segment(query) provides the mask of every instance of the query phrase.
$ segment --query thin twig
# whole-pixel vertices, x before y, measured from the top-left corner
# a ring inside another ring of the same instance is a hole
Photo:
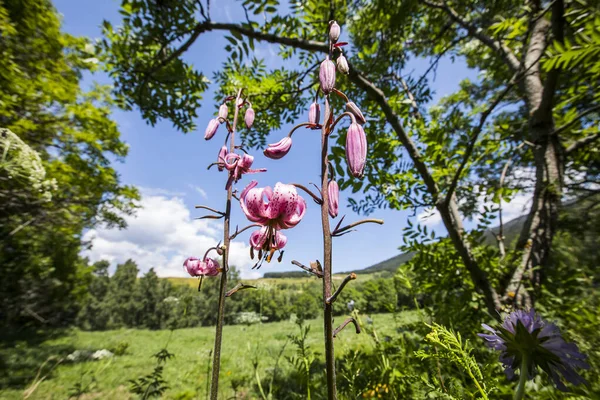
[[[292,260],[291,263],[312,274],[313,274],[319,278],[323,278],[323,274],[317,270],[306,266],[299,262],[295,260]]]
[[[300,189],[301,189],[311,196],[315,202],[316,203],[320,205],[321,203],[322,205],[322,199],[318,196],[315,194],[309,189],[303,185],[302,184],[292,183],[292,185]]]
[[[332,232],[330,236],[338,236],[343,233],[343,232],[351,229],[356,226],[367,223],[373,223],[380,224],[380,225],[384,224],[384,221],[380,219],[364,219],[359,221],[358,221],[337,229]]]
[[[201,205],[196,205],[195,208],[198,209],[205,209],[213,212],[220,215],[225,215],[225,213],[212,208],[207,206]]]
[[[239,231],[236,225],[236,231],[230,236],[230,240],[234,240],[237,236],[248,229],[252,228],[253,227],[259,227],[263,225],[257,224],[252,224],[245,227],[240,230]]]
[[[251,289],[255,289],[257,288],[256,286],[248,285],[247,285],[243,283],[238,283],[235,287],[228,291],[225,295],[225,297],[229,297],[235,293],[241,290]]]
[[[335,329],[333,333],[333,337],[335,338],[339,332],[343,330],[349,323],[353,323],[355,327],[356,333],[356,334],[360,334],[361,333],[361,329],[359,324],[358,323],[353,317],[350,317],[344,321],[339,327]]]
[[[355,280],[358,276],[354,273],[351,273],[347,276],[346,276],[340,285],[331,297],[325,300],[327,304],[332,304],[337,298],[341,293],[344,288],[351,280]]]

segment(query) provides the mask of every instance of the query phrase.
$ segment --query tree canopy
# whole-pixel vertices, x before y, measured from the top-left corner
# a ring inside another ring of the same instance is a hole
[[[3,55],[0,65],[0,116],[2,158],[0,166],[0,238],[0,262],[3,276],[0,291],[3,304],[2,321],[8,323],[30,320],[47,323],[66,322],[74,317],[73,298],[79,296],[89,271],[80,257],[83,230],[102,223],[123,228],[125,215],[134,211],[138,192],[132,187],[122,184],[110,160],[121,160],[127,155],[127,145],[121,141],[118,126],[110,117],[112,103],[109,87],[97,85],[86,91],[81,87],[83,74],[97,70],[98,60],[94,54],[94,47],[88,39],[75,37],[61,32],[61,23],[57,12],[48,0],[7,1],[0,4],[0,48]]]

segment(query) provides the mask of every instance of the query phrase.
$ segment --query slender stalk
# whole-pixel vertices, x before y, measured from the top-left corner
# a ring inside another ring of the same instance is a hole
[[[224,320],[224,311],[227,288],[228,261],[230,246],[230,222],[231,212],[232,184],[227,191],[227,195],[226,208],[224,220],[224,234],[223,245],[224,249],[223,256],[223,270],[221,277],[219,292],[219,299],[213,357],[211,388],[210,396],[211,400],[218,400],[218,388],[220,369],[220,362],[223,326]],[[237,102],[243,92],[240,88],[235,101],[235,109],[233,123],[230,136],[230,152],[235,152],[235,133],[239,110]]]
[[[524,398],[525,390],[525,385],[528,379],[528,358],[524,355],[522,358],[520,369],[520,376],[518,385],[514,394],[513,400],[521,400]]]
[[[328,396],[328,400],[337,400],[335,361],[333,335],[333,305],[326,302],[332,295],[332,239],[330,231],[329,215],[328,186],[328,170],[329,166],[328,159],[328,121],[324,121],[322,132],[321,155],[321,192],[322,196],[321,213],[324,251],[323,260],[323,287],[324,321],[325,349]],[[325,118],[328,118],[329,100],[328,96],[325,97],[326,107]]]

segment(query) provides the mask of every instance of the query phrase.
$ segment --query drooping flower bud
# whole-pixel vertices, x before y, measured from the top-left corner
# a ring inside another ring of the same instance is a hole
[[[183,265],[188,273],[193,277],[203,276],[214,276],[218,275],[221,271],[220,264],[219,266],[218,262],[208,257],[203,260],[201,260],[195,257],[190,257],[186,259]]]
[[[331,180],[328,185],[328,197],[329,213],[332,218],[336,218],[338,214],[339,208],[339,186],[335,180]]]
[[[255,113],[252,107],[250,107],[246,110],[245,117],[245,123],[247,128],[250,129],[253,124],[255,117]]]
[[[366,123],[366,120],[363,114],[356,104],[353,102],[348,102],[346,105],[346,111],[347,111],[354,115],[358,123],[362,125]]]
[[[321,63],[319,72],[320,86],[322,91],[326,95],[330,93],[333,89],[335,85],[336,71],[336,67],[334,63],[328,57]]]
[[[219,171],[223,171],[225,167],[225,162],[228,152],[228,147],[224,145],[220,150],[218,155],[217,166]]]
[[[348,74],[349,72],[349,66],[347,60],[344,55],[340,55],[337,59],[337,65],[338,71],[339,71],[344,74]]]
[[[269,158],[274,159],[280,159],[288,153],[291,148],[292,144],[292,140],[290,137],[286,136],[278,142],[273,144],[269,144],[267,148],[264,151],[264,155]]]
[[[226,104],[222,104],[219,109],[218,117],[220,118],[227,119],[228,113],[228,108]]]
[[[219,122],[218,119],[211,119],[209,122],[205,131],[205,137],[204,135],[205,140],[210,140],[215,134],[216,133],[219,126]]]
[[[365,132],[360,124],[356,123],[352,123],[347,131],[346,144],[346,160],[351,173],[355,177],[360,178],[363,174],[366,161],[367,145]]]
[[[336,43],[340,37],[341,29],[339,25],[336,21],[333,21],[330,26],[329,33],[329,37],[332,43]]]
[[[309,109],[309,113],[308,122],[311,124],[315,125],[319,124],[320,118],[320,107],[318,103],[314,102],[310,105]]]

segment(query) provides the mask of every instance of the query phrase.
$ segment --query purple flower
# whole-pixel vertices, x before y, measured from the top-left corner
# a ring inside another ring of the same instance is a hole
[[[255,113],[252,107],[250,107],[246,110],[245,117],[245,123],[247,128],[250,129],[253,124],[255,117]]]
[[[291,137],[286,136],[278,142],[273,144],[269,144],[267,148],[264,151],[264,155],[269,158],[274,159],[280,159],[286,155],[290,150],[292,145],[292,141]]]
[[[210,140],[215,134],[216,133],[219,126],[219,122],[218,119],[211,119],[209,122],[205,131],[205,135],[204,136],[205,140]]]
[[[329,94],[333,89],[335,85],[336,71],[336,67],[334,63],[327,57],[321,64],[319,73],[320,85],[321,89],[325,95]]]
[[[355,177],[359,178],[363,176],[366,159],[367,147],[366,136],[362,126],[357,123],[352,123],[347,131],[346,144],[346,158],[351,174]]]
[[[319,124],[320,116],[320,107],[318,103],[314,102],[310,105],[309,110],[309,115],[308,122],[311,124],[315,125],[315,126]]]
[[[193,277],[204,276],[215,276],[219,274],[222,270],[218,262],[208,257],[203,260],[201,260],[195,257],[190,257],[186,259],[183,265],[188,273]]]
[[[335,180],[331,180],[328,185],[328,197],[329,213],[332,218],[336,218],[338,214],[339,208],[339,186]]]
[[[505,369],[506,374],[509,379],[513,379],[516,368],[520,368],[524,357],[529,363],[527,370],[528,377],[532,379],[538,367],[547,373],[560,391],[568,391],[561,378],[575,385],[586,382],[575,370],[575,368],[589,369],[589,365],[584,361],[586,356],[580,353],[578,347],[572,343],[568,343],[563,339],[557,326],[541,319],[534,309],[528,311],[520,310],[512,312],[496,330],[485,324],[482,326],[492,334],[477,334],[486,341],[487,346],[502,353],[499,358]],[[520,370],[521,375],[526,372]]]

